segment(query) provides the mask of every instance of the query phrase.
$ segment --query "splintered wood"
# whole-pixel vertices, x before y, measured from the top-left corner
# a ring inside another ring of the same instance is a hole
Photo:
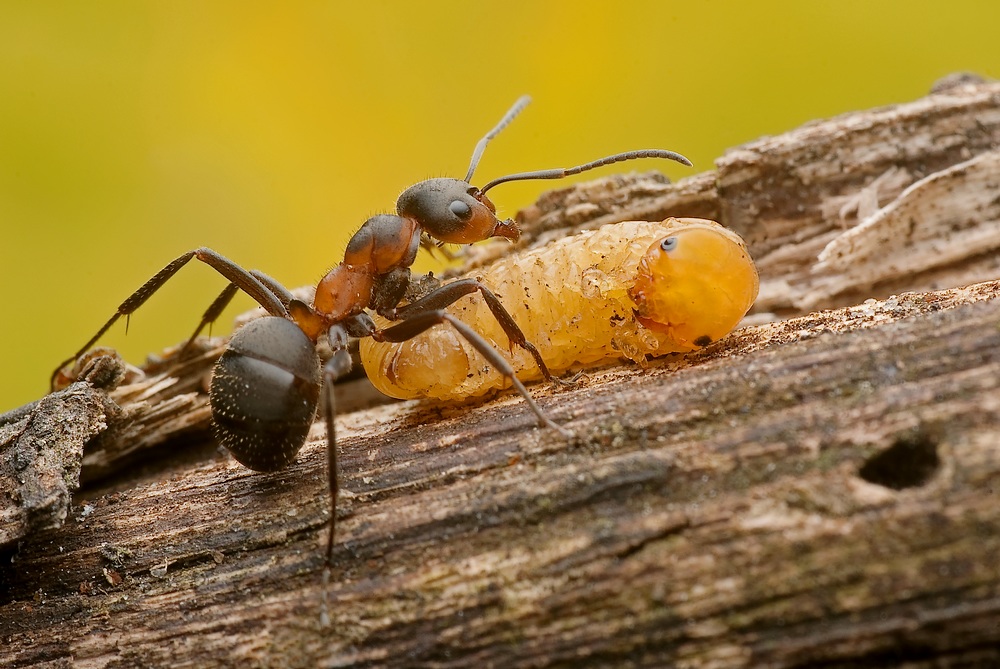
[[[763,292],[751,324],[695,353],[589,371],[570,388],[530,387],[542,406],[572,437],[541,429],[517,395],[463,406],[408,401],[337,415],[342,494],[334,568],[326,584],[322,571],[327,514],[324,428],[319,421],[295,464],[274,474],[254,474],[213,449],[204,387],[225,340],[212,340],[183,360],[166,358],[107,394],[107,375],[91,375],[0,426],[5,503],[53,498],[45,512],[3,516],[8,555],[0,569],[0,663],[6,666],[539,666],[831,667],[906,663],[907,667],[1000,666],[1000,203],[1000,84],[978,82],[946,86],[917,102],[837,117],[734,149],[717,161],[717,170],[672,185],[655,175],[617,176],[551,192],[521,216],[524,248],[614,220],[711,217],[744,234],[760,268]],[[69,471],[81,462],[86,485],[67,506],[72,479],[54,496],[38,492],[53,479],[45,444],[58,439]],[[467,265],[472,269],[508,247],[472,250]]]

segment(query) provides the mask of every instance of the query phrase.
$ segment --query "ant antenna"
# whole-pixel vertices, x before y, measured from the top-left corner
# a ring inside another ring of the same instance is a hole
[[[643,158],[661,158],[673,160],[687,166],[692,166],[691,162],[681,154],[669,150],[648,149],[632,151],[616,154],[572,168],[558,168],[513,174],[493,180],[479,190],[479,194],[483,194],[490,189],[500,184],[513,181],[548,179],[559,179],[613,163]]]
[[[529,95],[525,95],[520,97],[506,113],[496,126],[485,135],[477,144],[474,150],[468,171],[464,181],[470,182],[486,147],[489,142],[501,131],[530,103],[531,99]]]

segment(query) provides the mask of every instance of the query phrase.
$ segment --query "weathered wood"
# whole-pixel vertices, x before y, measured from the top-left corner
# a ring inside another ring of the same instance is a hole
[[[36,534],[0,573],[5,594],[0,610],[0,657],[6,666],[160,665],[363,666],[574,665],[583,659],[601,665],[660,666],[841,666],[909,660],[914,667],[1000,662],[1000,366],[1000,282],[958,290],[911,295],[749,328],[694,355],[594,374],[574,390],[541,392],[544,408],[575,434],[571,440],[539,429],[516,396],[465,409],[402,402],[340,417],[345,495],[335,569],[329,583],[329,627],[320,627],[325,511],[325,457],[318,428],[296,465],[279,474],[254,475],[225,457],[111,494],[83,495],[65,527]]]
[[[204,388],[225,340],[205,340],[198,350],[151,365],[106,396],[83,384],[52,396],[3,430],[8,455],[28,441],[39,458],[38,439],[72,427],[57,474],[31,479],[52,486],[70,471],[58,504],[11,525],[0,573],[0,666],[288,665],[527,666],[578,665],[681,666],[995,666],[1000,655],[1000,283],[992,281],[952,290],[913,293],[744,329],[696,354],[593,372],[572,389],[531,388],[547,411],[574,434],[571,440],[541,429],[516,395],[469,407],[405,403],[337,415],[344,492],[335,569],[325,591],[321,569],[327,505],[322,422],[294,466],[272,475],[253,474],[213,447]],[[613,220],[689,215],[719,219],[745,234],[761,266],[763,311],[788,315],[913,288],[961,285],[997,275],[997,148],[1000,144],[1000,84],[976,83],[946,88],[920,101],[820,122],[728,152],[710,172],[672,185],[656,175],[613,177],[550,193],[521,218],[527,244]],[[50,527],[65,510],[81,443],[97,432],[80,464],[85,483],[63,528]],[[32,485],[7,474],[4,493]],[[330,625],[320,626],[325,592]]]
[[[61,526],[69,511],[72,493],[79,487],[84,447],[117,420],[121,412],[116,404],[109,400],[105,391],[116,386],[123,376],[124,367],[118,357],[103,355],[91,359],[92,363],[78,381],[62,392],[46,396],[23,411],[9,412],[0,423],[0,549],[36,532]]]

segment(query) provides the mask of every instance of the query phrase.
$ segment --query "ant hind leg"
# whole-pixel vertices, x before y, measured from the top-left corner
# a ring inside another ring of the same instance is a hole
[[[191,348],[197,338],[207,326],[211,333],[211,327],[231,301],[240,290],[240,285],[230,282],[205,311],[199,324],[181,349],[179,356],[185,355]],[[278,299],[287,310],[290,302],[295,299],[291,292],[271,277],[258,270],[251,270],[247,272],[254,277]]]
[[[117,321],[122,315],[127,319],[184,266],[194,258],[210,266],[252,298],[274,316],[287,316],[287,310],[272,287],[257,276],[224,256],[206,247],[203,247],[183,254],[169,263],[120,304],[117,310],[89,341],[73,355],[59,364],[50,377],[50,389],[55,390],[60,372],[91,348]],[[213,311],[220,311],[233,298],[228,287],[209,307],[196,334],[217,315]]]

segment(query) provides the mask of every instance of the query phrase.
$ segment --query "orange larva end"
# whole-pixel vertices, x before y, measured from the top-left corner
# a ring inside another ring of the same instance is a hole
[[[654,243],[640,261],[637,278],[629,293],[636,306],[636,318],[647,328],[667,334],[681,350],[694,350],[726,336],[739,322],[751,307],[758,294],[759,280],[757,270],[743,241],[738,235],[714,222],[700,219],[677,219],[680,226],[676,231]]]

